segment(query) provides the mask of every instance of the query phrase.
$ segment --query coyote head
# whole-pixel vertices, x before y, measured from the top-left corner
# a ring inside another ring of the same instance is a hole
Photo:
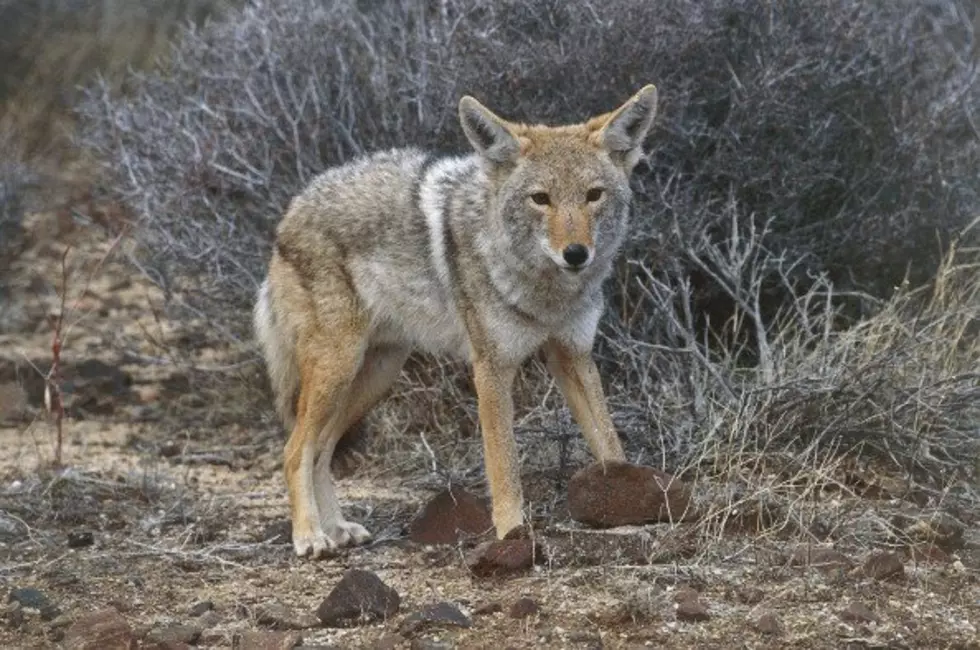
[[[526,261],[554,264],[570,274],[587,268],[597,260],[608,260],[614,257],[624,237],[631,196],[628,177],[643,154],[642,145],[656,115],[657,90],[648,84],[619,108],[580,124],[560,126],[527,125],[505,121],[468,95],[459,102],[460,121],[466,136],[483,161],[490,183],[491,217],[499,220],[513,243],[539,242],[533,253],[538,258]]]

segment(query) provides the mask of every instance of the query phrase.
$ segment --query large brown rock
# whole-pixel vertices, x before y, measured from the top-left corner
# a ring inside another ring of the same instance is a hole
[[[485,501],[458,487],[454,486],[440,492],[432,498],[410,524],[409,539],[418,544],[454,544],[465,538],[481,535],[493,529],[493,525],[490,511]]]
[[[531,539],[505,539],[481,543],[466,556],[467,567],[478,578],[495,577],[516,574],[529,570],[535,563],[543,560],[544,556],[542,548]]]
[[[592,527],[610,527],[664,521],[678,521],[690,518],[691,490],[683,481],[655,468],[616,461],[593,464],[573,474],[568,487],[568,501],[571,518]]]
[[[340,581],[322,602],[316,613],[325,627],[344,627],[392,617],[400,608],[400,596],[395,590],[383,582],[374,572],[358,569],[349,569],[342,577]]]
[[[76,620],[66,632],[64,640],[64,647],[70,650],[135,650],[137,646],[137,640],[132,628],[123,616],[114,609],[103,609],[82,616]]]

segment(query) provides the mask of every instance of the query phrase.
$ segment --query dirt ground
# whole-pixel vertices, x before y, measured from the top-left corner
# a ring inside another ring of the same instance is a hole
[[[528,469],[526,496],[542,515],[534,522],[548,558],[532,570],[511,577],[482,579],[472,575],[464,560],[466,547],[420,547],[407,540],[406,527],[425,501],[446,484],[443,476],[423,466],[406,467],[393,457],[372,461],[340,484],[348,514],[375,533],[374,543],[319,562],[296,558],[282,533],[289,529],[281,460],[282,436],[267,413],[250,426],[221,415],[167,349],[181,333],[159,315],[160,293],[124,263],[125,241],[105,264],[99,265],[113,239],[66,210],[27,216],[23,250],[9,270],[4,334],[0,334],[0,583],[3,587],[0,645],[5,648],[60,648],[78,616],[108,607],[122,613],[146,648],[163,634],[186,633],[184,641],[200,647],[231,647],[241,632],[297,626],[305,647],[520,648],[980,648],[980,547],[976,519],[954,535],[957,541],[912,553],[897,547],[905,571],[888,578],[869,577],[860,567],[873,548],[836,545],[855,565],[795,566],[788,559],[797,541],[745,531],[709,540],[694,534],[695,523],[590,531],[574,524],[560,506],[567,475],[552,468]],[[389,620],[346,629],[322,628],[310,615],[350,567],[372,570],[401,595],[401,609]],[[54,425],[43,409],[44,382],[39,377],[51,361],[51,314],[58,313],[62,254],[69,243],[71,314],[62,359],[69,410],[64,425],[64,469],[52,470]],[[437,626],[411,631],[402,626],[405,616],[443,600],[455,604],[471,621],[471,627]],[[17,588],[36,588],[55,609],[40,610],[6,601]],[[687,617],[677,611],[676,593],[695,588],[706,613]],[[201,349],[196,362],[224,373],[221,351]],[[512,605],[527,596],[540,608],[526,617],[512,616]],[[856,512],[890,505],[870,500],[849,503]],[[478,494],[484,493],[481,476],[458,477]]]

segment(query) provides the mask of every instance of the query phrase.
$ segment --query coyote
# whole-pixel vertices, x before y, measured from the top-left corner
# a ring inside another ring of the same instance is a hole
[[[631,202],[630,173],[643,155],[642,145],[657,113],[657,90],[648,84],[618,109],[579,124],[559,126],[525,125],[504,120],[467,95],[457,105],[462,130],[475,151],[460,157],[437,157],[411,147],[377,153],[325,171],[291,202],[278,228],[267,277],[258,293],[253,317],[280,417],[291,433],[285,446],[284,468],[291,510],[294,549],[298,556],[316,556],[371,539],[366,528],[343,518],[331,472],[331,458],[344,433],[386,394],[412,350],[454,355],[472,363],[495,532],[499,539],[523,525],[522,494],[513,421],[512,383],[520,364],[540,349],[594,455],[601,461],[624,459],[624,453],[609,414],[591,348],[603,307],[602,285],[624,240]]]

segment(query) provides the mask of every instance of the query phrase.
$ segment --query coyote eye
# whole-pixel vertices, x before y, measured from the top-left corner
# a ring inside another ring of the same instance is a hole
[[[599,201],[602,197],[605,191],[601,188],[592,188],[587,191],[586,196],[586,202],[593,203]]]
[[[550,205],[550,199],[549,195],[545,192],[536,192],[529,195],[533,203],[544,206]]]

